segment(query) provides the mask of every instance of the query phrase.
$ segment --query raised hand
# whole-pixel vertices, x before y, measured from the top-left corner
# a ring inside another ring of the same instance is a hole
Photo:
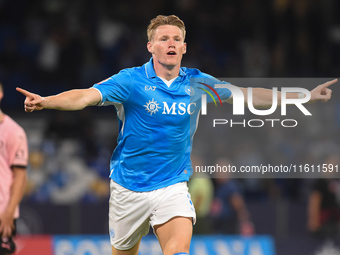
[[[337,82],[339,80],[335,79],[322,84],[321,84],[314,88],[311,92],[311,98],[309,102],[312,103],[317,101],[320,100],[323,102],[327,102],[331,97],[332,90],[328,88],[331,85]]]
[[[16,90],[26,96],[26,98],[24,102],[25,111],[28,112],[32,112],[35,110],[41,110],[44,108],[43,103],[45,99],[39,95],[37,94],[32,93],[26,90],[17,87]]]

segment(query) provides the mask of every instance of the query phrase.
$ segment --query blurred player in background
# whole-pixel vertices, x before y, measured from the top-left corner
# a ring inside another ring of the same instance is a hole
[[[340,222],[340,181],[336,173],[333,168],[329,168],[328,171],[322,171],[321,176],[312,183],[311,191],[309,195],[307,216],[309,233],[315,238],[316,243],[320,242],[319,245],[314,254],[339,254],[340,252],[338,247]],[[331,167],[339,165],[339,158],[337,152],[326,157],[324,161],[326,166]]]
[[[11,254],[14,252],[15,246],[13,239],[16,232],[15,221],[19,216],[19,204],[23,196],[25,188],[27,177],[26,169],[28,160],[28,149],[27,140],[25,132],[15,121],[5,114],[0,110],[0,233],[1,237],[0,242],[0,254],[3,255]],[[0,104],[4,95],[3,86],[0,82]]]
[[[340,181],[335,171],[330,171],[328,172],[323,172],[321,178],[315,180],[313,183],[311,192],[309,196],[308,205],[308,229],[312,235],[322,240],[330,240],[335,241],[336,237],[339,232],[340,224]],[[337,154],[328,156],[324,165],[330,165],[334,166],[339,165],[339,159]]]
[[[239,234],[245,236],[249,236],[254,234],[254,227],[243,196],[243,189],[240,182],[232,177],[232,173],[226,172],[217,172],[213,175],[216,182],[216,189],[214,199],[211,208],[211,213],[214,231],[220,234],[230,234],[234,235]],[[219,158],[216,162],[217,165],[224,166],[233,165],[228,158]]]
[[[210,234],[212,231],[211,225],[210,210],[213,199],[214,193],[214,187],[213,182],[210,176],[206,173],[198,172],[194,170],[192,176],[192,177],[188,183],[189,190],[193,204],[195,205],[195,209],[197,217],[197,222],[194,229],[193,234]],[[201,157],[196,156],[192,156],[191,158],[193,169],[197,166],[203,166],[204,164]]]
[[[115,105],[119,124],[118,144],[112,156],[110,166],[111,190],[109,216],[110,234],[113,254],[137,254],[142,236],[148,234],[151,223],[164,255],[188,254],[196,216],[186,184],[192,171],[190,157],[192,140],[197,126],[200,109],[200,97],[204,92],[200,90],[195,90],[196,101],[192,101],[191,96],[194,92],[191,86],[190,78],[210,79],[210,86],[222,82],[198,70],[181,67],[181,60],[187,49],[185,41],[185,27],[183,21],[174,15],[166,16],[159,15],[151,21],[147,30],[148,38],[147,49],[152,55],[150,61],[140,67],[125,69],[88,89],[70,90],[54,96],[42,97],[17,87],[17,90],[26,96],[25,109],[28,112],[45,109],[70,110],[80,110],[88,106],[99,105]],[[253,104],[258,107],[270,107],[272,103],[272,90],[257,88],[253,90]],[[311,101],[321,100],[326,101],[330,99],[331,90],[327,87],[335,82],[335,80],[319,86],[311,91]],[[222,100],[232,103],[231,92],[227,89],[216,89]],[[288,93],[288,98],[298,98],[298,93]],[[246,95],[248,89],[241,89]]]

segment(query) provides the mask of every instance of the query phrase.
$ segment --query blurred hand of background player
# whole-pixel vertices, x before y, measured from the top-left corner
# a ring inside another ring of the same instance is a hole
[[[240,235],[245,236],[251,236],[255,234],[255,231],[253,223],[251,221],[247,220],[248,221],[244,221],[240,222]]]
[[[37,94],[32,93],[20,88],[16,88],[17,91],[23,94],[26,98],[24,102],[25,110],[27,112],[32,112],[35,110],[41,110],[44,108],[43,103],[45,99],[39,95]]]
[[[14,229],[13,220],[13,214],[8,214],[10,213],[2,212],[4,213],[0,214],[0,233],[1,233],[3,238],[8,237],[10,237],[12,233],[13,227]]]
[[[337,82],[337,79],[333,79],[335,80],[332,80],[317,86],[317,87],[312,90],[311,91],[311,98],[309,102],[309,103],[313,103],[319,100],[320,100],[323,102],[327,102],[331,97],[332,90],[328,88],[331,85]]]

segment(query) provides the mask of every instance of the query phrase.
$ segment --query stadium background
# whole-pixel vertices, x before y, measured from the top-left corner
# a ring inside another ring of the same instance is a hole
[[[123,68],[142,65],[150,58],[146,45],[146,28],[150,19],[159,14],[176,14],[186,23],[188,51],[183,60],[183,66],[194,67],[217,77],[337,77],[340,64],[340,34],[339,1],[303,0],[296,1],[280,0],[201,1],[197,0],[173,1],[87,1],[83,0],[73,1],[51,0],[47,1],[1,0],[0,5],[0,79],[5,87],[5,97],[2,103],[2,109],[20,123],[25,129],[28,135],[30,151],[29,180],[25,197],[22,204],[22,216],[18,221],[18,232],[23,235],[42,234],[107,234],[108,162],[117,137],[117,125],[114,109],[93,107],[77,113],[69,112],[45,111],[29,114],[23,113],[23,97],[14,90],[18,86],[43,95],[55,94],[67,89],[88,87],[110,76]],[[340,126],[339,91],[334,84],[332,100],[325,105],[318,104],[308,107],[314,116],[308,120],[296,115],[302,125],[288,131],[281,129],[220,128],[214,133],[206,122],[201,123],[194,142],[194,155],[200,157],[206,165],[213,165],[219,157],[227,157],[236,164],[255,164],[259,162],[282,163],[313,163],[331,156],[338,157],[340,144],[338,134]],[[321,241],[313,238],[307,231],[307,202],[313,180],[308,178],[292,179],[256,179],[242,180],[245,200],[257,234],[271,236],[275,242],[276,254],[309,254],[321,246]],[[312,78],[306,88],[312,89],[317,84]]]

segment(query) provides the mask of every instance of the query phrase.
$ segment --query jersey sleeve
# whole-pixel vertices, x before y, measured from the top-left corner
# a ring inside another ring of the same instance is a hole
[[[9,145],[9,156],[10,154],[9,160],[9,164],[11,168],[14,167],[20,167],[25,168],[27,167],[28,159],[28,147],[27,138],[25,133],[23,129],[14,129],[11,135],[13,136],[11,140],[10,138],[11,143]]]
[[[229,89],[225,88],[215,88],[215,89],[217,93],[220,97],[223,103],[224,102],[227,100],[231,97],[231,91]],[[230,83],[223,81],[221,81],[215,78],[215,84],[230,84]],[[208,102],[210,102],[213,100],[208,100]]]
[[[130,73],[126,70],[125,69],[114,75],[109,78],[94,85],[93,88],[97,89],[100,93],[102,98],[101,105],[108,105],[116,103],[124,103],[128,98],[130,94],[132,86],[131,81],[131,77]]]
[[[208,97],[207,98],[207,102],[209,103],[214,101],[214,100],[218,102],[219,100],[224,101],[225,101],[231,97],[231,92],[229,89],[225,88],[215,88],[216,83],[217,84],[230,84],[230,83],[223,81],[220,80],[208,74],[204,73],[200,73],[200,78],[198,83],[202,85],[200,89],[204,89],[210,93]]]

